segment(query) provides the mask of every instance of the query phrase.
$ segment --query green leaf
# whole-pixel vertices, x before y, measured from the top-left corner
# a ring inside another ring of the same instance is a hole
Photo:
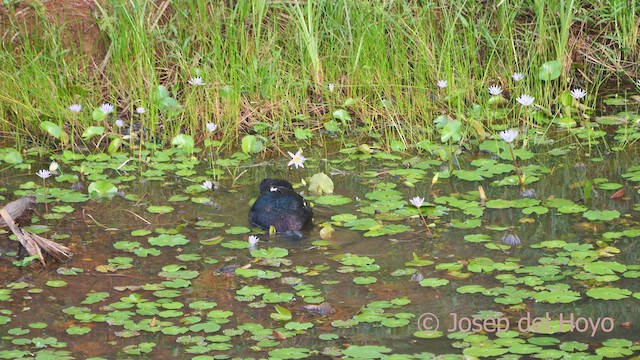
[[[593,288],[587,291],[586,295],[595,299],[608,300],[618,300],[628,298],[632,293],[631,291],[626,289],[614,287],[601,287],[597,288]]]
[[[323,173],[317,173],[312,176],[309,181],[309,191],[314,195],[333,194],[334,186],[333,182],[330,177]]]
[[[346,110],[342,109],[337,109],[339,110],[334,111],[332,115],[334,119],[342,120],[340,121],[344,124],[346,124],[346,122],[350,122],[352,120],[349,114]]]
[[[333,120],[326,122],[323,125],[326,131],[331,132],[338,132],[340,129],[340,124]]]
[[[288,347],[284,348],[279,348],[268,352],[269,358],[278,359],[305,359],[311,357],[310,350],[306,348],[301,348]]]
[[[312,137],[312,133],[310,129],[304,129],[296,128],[294,131],[294,135],[296,139],[301,140],[306,140]]]
[[[162,214],[169,213],[174,211],[174,208],[170,206],[161,206],[154,205],[147,207],[147,209],[146,210],[151,213]]]
[[[91,332],[91,328],[90,327],[80,326],[73,326],[69,328],[65,331],[70,335],[83,335],[88,333]]]
[[[151,237],[147,240],[151,245],[158,246],[180,246],[189,243],[189,240],[184,237],[183,235],[179,234],[171,235],[167,234],[163,234],[156,237]]]
[[[67,282],[62,280],[50,280],[46,282],[46,286],[57,288],[59,287],[63,287],[67,286]]]
[[[263,149],[263,144],[256,136],[252,135],[247,135],[243,137],[242,142],[242,151],[246,154],[252,154],[261,152]]]
[[[62,131],[59,125],[49,121],[44,121],[39,124],[40,128],[45,131],[50,135],[57,139],[61,139],[60,138]]]
[[[195,145],[194,140],[192,136],[187,134],[178,134],[178,135],[174,137],[172,141],[172,145],[176,146],[180,149],[182,149],[187,152],[189,153],[193,151]]]
[[[274,305],[274,307],[277,312],[277,314],[271,314],[271,318],[272,318],[276,320],[286,321],[290,321],[292,317],[292,316],[291,312],[287,309],[279,305]]]
[[[377,278],[373,277],[356,277],[352,280],[355,284],[364,285],[372,284],[377,282]]]
[[[538,78],[543,81],[549,81],[557,79],[561,75],[562,65],[559,60],[554,60],[543,63],[540,67],[538,74]]]
[[[347,204],[352,202],[352,199],[341,195],[324,195],[314,199],[313,202],[320,205],[342,205]]]
[[[110,198],[116,195],[118,190],[115,185],[111,182],[107,180],[98,180],[100,181],[93,182],[89,185],[87,190],[89,194],[92,198]]]
[[[113,154],[117,152],[120,148],[122,144],[122,140],[119,136],[115,136],[117,137],[112,138],[107,150],[109,154]]]
[[[1,159],[7,163],[13,165],[20,164],[23,162],[23,158],[20,152],[14,149],[9,149],[6,153],[2,154],[3,153],[0,153]]]
[[[400,318],[387,318],[383,320],[380,323],[382,326],[391,328],[402,327],[407,325],[411,322],[407,319]]]
[[[321,334],[317,337],[321,340],[329,341],[334,340],[336,340],[340,338],[341,337],[337,334],[327,333],[323,333],[325,334]]]
[[[99,108],[95,108],[92,112],[92,119],[97,122],[105,121],[107,114],[104,112]]]
[[[225,230],[225,233],[234,235],[250,233],[252,231],[249,228],[241,226],[235,226]]]
[[[101,136],[105,133],[105,128],[101,126],[90,126],[83,132],[82,137],[83,139],[87,140],[95,136]]]
[[[434,288],[446,285],[449,283],[449,280],[440,278],[425,278],[419,282],[420,286],[427,287],[432,287]]]
[[[81,304],[93,304],[101,301],[109,297],[109,293],[105,292],[97,292],[95,293],[91,293],[86,296],[85,300],[82,301]]]
[[[591,210],[583,212],[583,216],[589,220],[594,221],[598,220],[599,221],[610,221],[620,217],[620,212],[616,210]]]
[[[466,170],[454,170],[452,174],[462,180],[471,181],[481,181],[485,178],[476,171]]]
[[[288,250],[283,248],[275,247],[270,247],[266,249],[257,249],[250,251],[251,255],[257,258],[271,259],[276,258],[282,258],[288,256]]]
[[[441,131],[441,142],[445,143],[450,140],[454,142],[458,142],[461,140],[462,136],[461,130],[462,124],[459,120],[454,120],[448,122]]]
[[[623,264],[613,261],[595,261],[584,265],[584,269],[589,272],[594,274],[601,275],[607,275],[614,274],[614,272],[622,273],[627,271],[627,266]]]
[[[221,246],[225,248],[232,249],[247,249],[251,246],[248,241],[234,240],[233,240],[221,243]]]
[[[387,347],[382,346],[368,345],[362,346],[354,345],[350,345],[346,349],[342,351],[342,355],[347,356],[358,359],[378,359],[386,357],[384,354],[392,351],[392,349]]]

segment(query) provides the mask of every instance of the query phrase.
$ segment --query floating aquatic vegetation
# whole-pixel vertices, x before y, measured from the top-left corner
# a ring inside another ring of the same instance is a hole
[[[420,313],[428,309],[431,293],[463,302],[481,297],[487,309],[508,309],[509,316],[517,316],[535,302],[537,307],[564,304],[580,307],[584,299],[596,304],[614,301],[622,304],[639,297],[631,280],[640,277],[640,268],[623,259],[626,248],[639,233],[631,205],[608,199],[623,184],[631,197],[636,167],[628,167],[621,178],[614,175],[591,177],[594,193],[589,202],[580,198],[584,187],[560,187],[566,191],[560,195],[547,188],[565,168],[537,160],[535,165],[527,164],[528,153],[508,155],[507,142],[484,140],[492,154],[480,154],[471,162],[458,162],[448,171],[446,162],[380,154],[374,146],[347,154],[329,165],[349,175],[332,175],[331,188],[318,185],[321,195],[310,198],[318,210],[315,227],[301,242],[258,234],[246,226],[246,209],[239,217],[231,208],[245,208],[251,193],[235,193],[245,186],[255,190],[254,176],[219,178],[219,190],[211,194],[203,185],[209,177],[189,155],[177,149],[153,151],[151,163],[139,165],[125,164],[127,157],[62,155],[59,159],[63,174],[50,178],[47,198],[53,202],[51,212],[62,218],[39,218],[44,230],[58,231],[54,222],[76,217],[81,208],[108,225],[114,222],[94,215],[96,206],[113,210],[123,204],[152,224],[141,230],[141,221],[130,212],[118,211],[117,230],[108,230],[109,237],[97,235],[91,246],[107,243],[88,268],[77,262],[46,277],[38,288],[26,282],[0,288],[0,302],[38,294],[74,290],[88,272],[116,274],[117,285],[83,291],[59,312],[71,321],[58,332],[48,323],[47,333],[80,341],[109,324],[122,339],[153,333],[156,346],[118,347],[121,353],[147,351],[157,355],[161,346],[172,345],[181,356],[237,354],[251,348],[265,356],[285,348],[279,341],[293,341],[307,352],[290,351],[291,356],[310,356],[321,350],[304,339],[311,338],[332,344],[347,340],[353,345],[334,348],[338,356],[359,357],[370,353],[399,357],[393,344],[386,352],[355,342],[358,336],[376,337],[375,329],[390,328],[398,338],[409,338],[428,348],[438,338],[452,345],[450,353],[471,355],[494,354],[545,357],[561,356],[559,352],[594,354],[595,350],[566,342],[560,337],[520,332],[472,334],[459,341],[448,331],[414,331]],[[70,206],[61,202],[88,201],[87,193],[62,188],[80,180],[86,183],[105,181],[130,194],[152,185],[159,195],[142,191],[136,199],[119,197]],[[38,337],[42,333],[6,311],[0,313],[0,324],[13,339]],[[512,158],[523,162],[521,169],[536,196],[522,199],[512,188],[495,186],[508,178],[511,185],[518,185]],[[237,169],[251,169],[257,161],[243,155],[217,156],[214,162],[229,174]],[[429,245],[419,240],[420,214],[437,226],[438,235]],[[552,236],[536,227],[550,216],[564,227]],[[514,248],[501,243],[504,233],[525,235],[526,243]],[[43,192],[37,182],[26,183],[16,192]],[[303,306],[330,304],[333,311],[306,311]],[[621,353],[632,351],[633,345],[603,344]],[[193,200],[207,193],[221,208]],[[404,294],[425,303],[400,305]],[[319,240],[320,229],[334,228],[332,236]],[[550,323],[549,333],[561,332],[563,324]],[[302,180],[311,185],[310,174],[300,167]],[[247,323],[246,313],[259,315],[253,318],[258,324]],[[576,230],[577,219],[587,224],[585,230]],[[233,264],[231,272],[214,271]],[[288,161],[275,160],[284,171]],[[345,186],[344,180],[351,175],[356,180]],[[390,294],[401,294],[398,299],[387,300]],[[580,176],[569,183],[582,184]],[[141,166],[140,176],[131,176]],[[487,190],[483,197],[477,185]],[[486,314],[485,318],[505,316]],[[1,350],[3,356],[14,350]]]

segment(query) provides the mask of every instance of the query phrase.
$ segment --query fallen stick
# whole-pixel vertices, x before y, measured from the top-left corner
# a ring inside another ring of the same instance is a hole
[[[41,251],[43,250],[57,260],[60,261],[71,258],[73,254],[69,248],[35,234],[24,231],[17,226],[7,208],[13,203],[17,203],[24,211],[24,204],[31,200],[35,204],[35,197],[26,197],[29,198],[34,198],[25,200],[19,199],[9,204],[0,210],[0,217],[4,226],[9,228],[17,238],[20,243],[25,249],[30,256],[37,256],[43,265],[47,266]],[[14,204],[12,208],[8,209],[16,213],[15,210],[19,208]],[[24,214],[23,210],[20,214]]]
[[[31,223],[31,217],[35,210],[36,204],[36,200],[35,196],[25,196],[19,199],[13,201],[9,203],[3,208],[9,215],[12,220],[20,226],[25,226]],[[9,228],[9,226],[4,218],[0,218],[0,228]]]

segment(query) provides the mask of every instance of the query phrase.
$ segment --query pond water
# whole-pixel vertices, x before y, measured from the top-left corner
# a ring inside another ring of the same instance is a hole
[[[460,155],[449,163],[428,156],[416,157],[353,150],[324,159],[320,153],[301,170],[287,169],[284,158],[256,162],[237,154],[217,160],[217,165],[173,150],[158,151],[145,162],[121,156],[61,154],[59,174],[47,179],[46,186],[34,173],[46,165],[28,156],[23,169],[1,171],[3,204],[22,195],[37,192],[39,203],[31,230],[71,248],[75,254],[69,262],[15,266],[17,243],[0,239],[0,357],[95,358],[307,358],[428,358],[441,354],[551,358],[626,357],[638,353],[640,306],[637,182],[640,178],[635,152],[602,153],[599,159],[541,155],[520,161],[528,197],[521,197],[511,161],[486,153]],[[314,227],[298,240],[271,235],[249,227],[247,214],[262,177],[279,177],[298,183],[321,171],[331,176],[335,195],[311,196],[306,185],[298,188],[314,205]],[[110,180],[120,192],[113,198],[88,200],[87,186],[100,180]],[[429,238],[417,209],[407,201],[416,196],[427,198],[422,210],[434,236]],[[201,183],[218,176],[218,190],[204,190]],[[505,245],[505,236],[518,236],[521,245]],[[260,237],[253,250],[247,240],[250,234]],[[321,239],[320,229],[334,229],[331,235]],[[546,331],[531,328],[534,317]],[[320,315],[312,307],[325,303]],[[479,185],[487,196],[482,202]],[[46,192],[48,211],[43,204]]]

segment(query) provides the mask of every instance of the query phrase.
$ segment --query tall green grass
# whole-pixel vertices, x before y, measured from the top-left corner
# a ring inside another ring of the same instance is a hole
[[[55,23],[41,10],[5,7],[1,13],[3,46],[0,52],[0,125],[3,135],[22,145],[30,143],[63,146],[38,127],[43,120],[58,123],[73,137],[67,147],[82,144],[81,132],[89,125],[103,125],[113,133],[116,116],[144,129],[145,140],[167,143],[178,133],[192,134],[198,143],[205,138],[205,123],[214,122],[220,126],[216,136],[232,148],[245,133],[257,133],[267,141],[291,139],[296,128],[311,129],[317,141],[330,134],[320,131],[336,109],[347,109],[351,118],[336,135],[343,137],[353,135],[387,145],[395,139],[409,145],[421,140],[438,137],[432,121],[442,113],[462,120],[469,138],[481,135],[468,119],[475,118],[487,129],[496,124],[518,126],[521,115],[514,98],[524,93],[532,94],[540,106],[551,107],[563,91],[583,86],[592,102],[601,84],[608,79],[628,81],[638,76],[640,6],[635,0],[603,2],[599,0],[510,1],[490,2],[477,0],[449,1],[265,1],[212,2],[177,0],[162,8],[152,1],[132,0],[97,4],[93,14],[107,48],[100,61],[95,62],[77,46],[63,46],[69,38],[68,24]],[[514,110],[499,118],[472,115],[473,104],[486,105],[488,85],[502,85]],[[561,78],[546,83],[537,79],[537,70],[542,63],[558,59],[564,64]],[[155,103],[159,85],[164,85],[181,106],[181,111],[169,115]],[[115,104],[118,114],[98,124],[91,118],[91,111],[104,102]],[[86,108],[75,117],[66,108],[77,101]],[[200,75],[206,84],[198,87],[188,85],[187,80]],[[516,83],[510,77],[515,71],[525,74],[525,79]],[[440,79],[448,80],[448,87],[440,90],[435,84]],[[148,110],[142,117],[134,111],[138,105]],[[329,92],[328,83],[334,84],[334,92]]]

